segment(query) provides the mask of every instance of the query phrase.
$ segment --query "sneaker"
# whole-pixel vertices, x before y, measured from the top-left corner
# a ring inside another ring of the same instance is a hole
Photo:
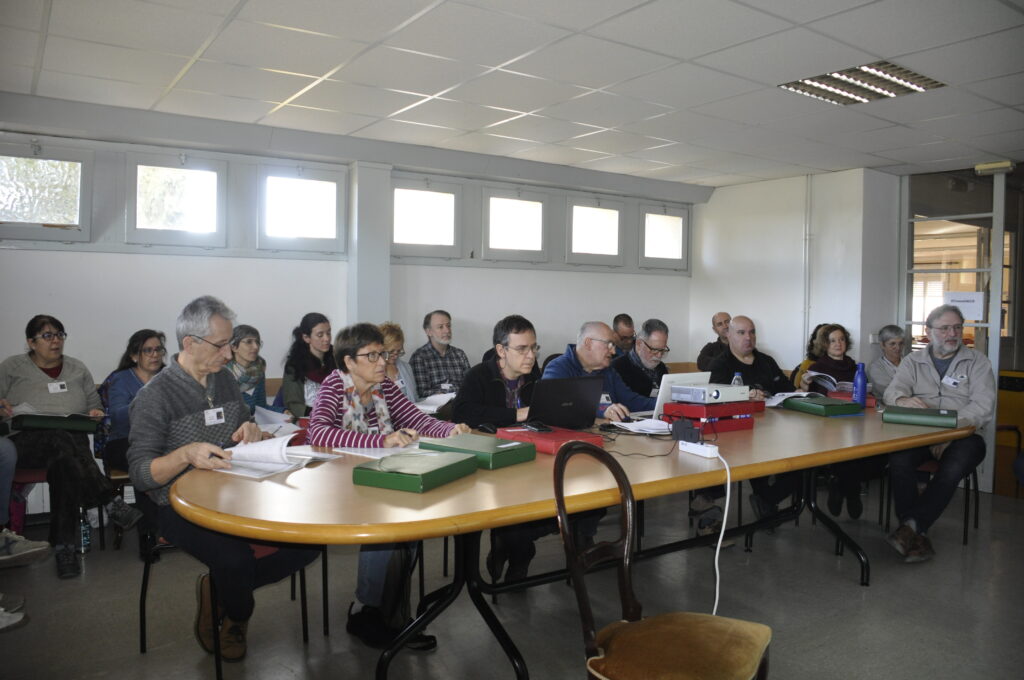
[[[49,556],[50,546],[48,542],[29,540],[5,528],[0,533],[0,568],[20,566],[42,560]]]
[[[16,612],[21,610],[24,605],[24,600],[23,596],[4,593],[0,593],[0,610],[8,612]]]
[[[245,657],[247,650],[246,638],[248,621],[237,622],[225,616],[220,632],[220,651],[222,660],[226,662],[236,662],[241,660]]]
[[[711,509],[712,507],[716,507],[713,499],[705,494],[697,494],[690,503],[689,507],[690,515],[693,516],[701,514]]]
[[[701,514],[697,524],[696,532],[697,536],[719,535],[722,528],[722,520],[724,513],[721,507],[717,506],[712,506],[712,508]],[[735,543],[734,539],[727,538],[723,538],[721,545],[722,548],[732,547]],[[718,546],[717,541],[707,546],[714,549]]]
[[[197,641],[204,650],[209,653],[214,653],[214,643],[215,627],[211,618],[212,599],[209,584],[209,574],[204,573],[197,578],[196,589],[197,608],[194,626],[194,633]]]
[[[108,505],[107,509],[108,515],[112,522],[123,530],[126,531],[134,527],[144,516],[140,510],[125,503],[121,497],[117,497]]]
[[[887,537],[887,542],[902,556],[906,557],[914,544],[917,533],[906,524],[902,524],[901,526]]]
[[[61,579],[67,579],[76,577],[81,574],[81,566],[79,562],[78,555],[72,547],[67,547],[57,551],[55,558],[58,576]]]
[[[936,555],[929,538],[922,534],[915,534],[914,541],[906,553],[904,559],[904,563],[914,563],[923,562],[929,560]]]
[[[827,486],[828,490],[827,507],[829,512],[832,516],[837,517],[841,514],[843,502],[843,496],[840,489],[838,479],[830,475]]]
[[[24,625],[28,622],[28,616],[23,612],[10,612],[0,609],[0,632],[6,632]]]

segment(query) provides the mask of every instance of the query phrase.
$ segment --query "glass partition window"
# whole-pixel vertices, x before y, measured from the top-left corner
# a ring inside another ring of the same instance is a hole
[[[393,242],[397,244],[436,246],[455,246],[455,222],[456,198],[455,194],[446,192],[416,189],[396,188],[394,192],[394,223]]]
[[[217,229],[217,173],[212,171],[139,165],[137,169],[136,201],[136,228],[151,230],[174,230],[203,234],[214,233]]]

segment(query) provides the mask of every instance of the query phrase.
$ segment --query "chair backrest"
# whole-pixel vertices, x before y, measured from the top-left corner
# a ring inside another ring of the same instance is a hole
[[[608,452],[594,445],[574,440],[562,446],[556,455],[554,463],[554,489],[559,530],[565,551],[567,563],[577,600],[587,658],[598,655],[599,651],[596,642],[596,629],[585,580],[585,573],[595,565],[613,561],[617,562],[618,584],[623,620],[634,621],[641,619],[642,608],[634,593],[631,578],[631,566],[635,536],[635,502],[630,483],[622,467]],[[618,487],[620,496],[620,533],[615,541],[603,541],[581,551],[577,550],[569,522],[564,493],[565,472],[569,459],[578,454],[587,455],[604,465],[612,474]]]
[[[545,358],[542,364],[541,370],[542,374],[545,369],[546,369],[547,365],[562,355],[562,353],[554,353]]]
[[[101,384],[97,389],[98,396],[100,397],[102,410],[105,414],[93,436],[93,443],[94,457],[103,459],[103,452],[109,435],[111,422],[109,412],[109,390],[112,373]]]

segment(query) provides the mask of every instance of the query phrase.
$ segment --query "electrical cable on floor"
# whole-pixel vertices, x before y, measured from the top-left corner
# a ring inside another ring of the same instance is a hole
[[[720,587],[720,581],[719,558],[726,527],[730,505],[731,495],[731,471],[728,464],[719,452],[717,456],[725,468],[726,474],[726,485],[725,506],[720,531],[716,548],[714,561],[715,571],[715,599],[712,615],[717,615],[717,611],[719,603]]]

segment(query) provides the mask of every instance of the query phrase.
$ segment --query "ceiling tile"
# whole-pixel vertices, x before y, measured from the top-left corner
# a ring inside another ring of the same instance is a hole
[[[695,146],[736,153],[756,155],[756,151],[766,148],[773,148],[785,145],[802,145],[808,142],[807,138],[792,133],[779,131],[760,126],[749,126],[741,130],[711,134],[696,138],[691,142]]]
[[[738,134],[746,130],[746,126],[735,122],[710,117],[684,111],[678,111],[646,120],[622,126],[624,130],[675,141],[687,141],[712,135]]]
[[[900,148],[933,142],[940,140],[932,134],[901,125],[895,125],[865,132],[845,133],[836,134],[832,139],[832,143],[847,148],[868,153],[872,153],[894,148]]]
[[[13,92],[27,94],[31,94],[31,89],[33,77],[33,68],[26,66],[17,66],[4,64],[0,66],[0,90],[8,92]]]
[[[488,66],[496,66],[568,34],[565,30],[524,19],[520,19],[472,6],[446,3],[419,18],[385,41],[390,45]]]
[[[570,99],[588,91],[581,88],[554,82],[550,80],[501,71],[494,71],[471,81],[447,93],[446,97],[487,105],[527,112]]]
[[[1024,15],[995,0],[884,0],[817,21],[809,25],[813,29],[842,40],[849,44],[887,59],[896,56],[939,46],[986,34],[1024,23]]]
[[[35,95],[103,104],[113,106],[147,109],[153,104],[162,92],[162,88],[112,80],[65,74],[48,71],[40,71],[38,85]]]
[[[757,8],[774,15],[798,23],[804,23],[873,2],[876,0],[741,0],[742,4]]]
[[[684,164],[693,163],[716,155],[718,151],[703,147],[679,143],[675,143],[655,148],[638,150],[629,154],[631,156],[664,163],[675,164]]]
[[[430,95],[437,94],[484,72],[483,67],[456,60],[431,56],[383,46],[377,46],[359,56],[336,74],[336,78],[349,82]]]
[[[438,99],[432,99],[395,115],[397,119],[419,123],[443,126],[466,131],[474,131],[510,117],[516,114],[503,110],[489,108],[463,102]]]
[[[49,25],[50,34],[114,45],[188,56],[194,54],[221,24],[223,18],[210,14],[192,12],[188,13],[172,7],[128,0],[93,0],[87,3],[76,0],[54,0]]]
[[[1024,51],[1020,47],[1024,42],[1024,28],[1015,28],[995,34],[900,57],[898,63],[937,80],[952,85],[1017,73],[1024,71]]]
[[[602,92],[591,93],[541,110],[543,115],[579,123],[605,127],[619,126],[639,121],[669,111],[666,107],[623,96]]]
[[[368,2],[364,0],[289,0],[285,3],[278,0],[248,0],[239,15],[241,19],[300,29],[371,43],[380,40],[432,4],[436,4],[436,0],[388,0],[384,2]]]
[[[798,95],[776,88],[765,88],[755,92],[739,95],[725,100],[690,108],[693,112],[727,119],[750,124],[755,124],[778,119],[789,118],[815,113],[821,113],[837,107],[833,104]]]
[[[772,159],[791,164],[832,171],[863,167],[873,167],[890,163],[887,159],[872,155],[817,142],[810,141],[795,146],[791,144],[772,148],[759,149],[757,153],[759,157]]]
[[[584,35],[575,35],[516,62],[508,68],[517,71],[586,87],[603,87],[670,65],[674,60],[659,55]]]
[[[711,175],[713,176],[698,177],[690,180],[691,183],[699,185],[715,187],[730,186],[754,182],[761,181],[759,177],[744,175]]]
[[[564,165],[575,165],[589,159],[601,158],[606,154],[554,145],[539,146],[512,154],[514,157],[541,162]]]
[[[613,130],[606,130],[562,142],[564,145],[611,154],[626,154],[666,144],[665,140],[660,140],[641,135]]]
[[[34,67],[39,44],[40,34],[36,32],[0,26],[0,63],[12,66],[17,65]]]
[[[471,133],[447,139],[442,145],[445,148],[456,150],[502,156],[507,156],[523,150],[537,146],[535,142],[479,133]]]
[[[982,112],[957,115],[917,122],[911,125],[913,128],[945,138],[963,139],[976,136],[981,132],[988,134],[1024,130],[1024,114],[1011,108],[1001,108]]]
[[[967,144],[996,154],[1002,157],[1009,157],[1019,162],[1024,162],[1024,155],[1020,155],[1020,150],[1024,149],[1024,130],[1019,130],[975,137],[964,140]]]
[[[717,52],[697,59],[698,63],[742,77],[758,81],[768,85],[776,85],[798,79],[875,61],[875,56],[802,28],[795,28]]]
[[[596,128],[566,121],[534,115],[527,115],[518,117],[487,129],[489,133],[534,140],[545,143],[561,141],[584,134],[594,132]]]
[[[969,157],[972,151],[969,147],[953,142],[940,141],[899,149],[888,149],[877,152],[878,156],[898,161],[909,162],[926,162]]]
[[[200,61],[192,65],[176,86],[185,89],[257,100],[274,101],[283,101],[305,87],[314,82],[311,78],[254,68],[212,62]]]
[[[187,90],[175,89],[159,102],[153,109],[164,112],[248,123],[254,123],[267,114],[274,107],[273,103]]]
[[[648,0],[559,0],[555,2],[548,0],[518,0],[514,3],[510,3],[506,0],[461,0],[465,4],[471,4],[530,18],[546,23],[574,30],[581,30],[647,1]]]
[[[685,63],[674,66],[615,85],[610,90],[616,93],[630,96],[679,108],[687,108],[764,88],[763,84],[732,76],[690,63]]]
[[[418,96],[358,85],[329,81],[323,81],[290,103],[302,106],[380,117],[388,116],[422,99]]]
[[[688,59],[792,27],[792,23],[768,15],[755,9],[747,8],[726,0],[655,0],[588,30],[590,34],[683,59]]]
[[[623,156],[612,156],[578,164],[581,167],[588,169],[614,173],[629,174],[654,170],[665,166],[662,164],[635,158]]]
[[[0,25],[35,31],[41,30],[44,4],[43,0],[20,0],[16,2],[12,1],[4,2],[0,11]]]
[[[848,107],[854,111],[866,113],[879,118],[898,123],[906,123],[957,114],[970,113],[991,109],[992,105],[989,101],[952,86],[894,98],[877,100],[863,104],[853,104]]]
[[[800,135],[812,139],[827,141],[838,134],[858,132],[892,126],[890,122],[852,109],[848,106],[826,105],[826,108],[819,112],[768,121],[763,124],[766,128]],[[802,99],[808,99],[792,93],[782,92],[786,95]]]
[[[204,59],[239,65],[275,69],[319,77],[351,58],[366,45],[354,41],[255,23],[237,20],[230,23],[202,55]]]
[[[642,176],[655,179],[659,179],[667,181],[690,182],[698,178],[712,177],[715,173],[706,170],[678,165],[670,165],[639,172]]]
[[[347,135],[378,120],[374,117],[294,106],[285,106],[260,120],[261,124],[272,126],[332,134]]]
[[[761,171],[767,172],[781,164],[774,160],[758,158],[753,156],[731,153],[718,153],[713,156],[688,164],[694,167],[701,168],[721,174],[735,174],[754,175]]]
[[[784,164],[777,164],[749,171],[749,174],[753,175],[761,179],[775,179],[806,175],[821,174],[827,171],[804,166]]]
[[[393,120],[383,120],[356,131],[353,136],[396,142],[434,146],[439,146],[441,142],[457,134],[457,130],[442,127],[423,125]]]
[[[54,71],[112,79],[163,87],[168,86],[188,62],[185,57],[92,43],[52,36],[47,40],[42,67]]]
[[[1011,106],[1024,105],[1024,72],[1014,74],[966,84],[961,87],[999,103]]]

